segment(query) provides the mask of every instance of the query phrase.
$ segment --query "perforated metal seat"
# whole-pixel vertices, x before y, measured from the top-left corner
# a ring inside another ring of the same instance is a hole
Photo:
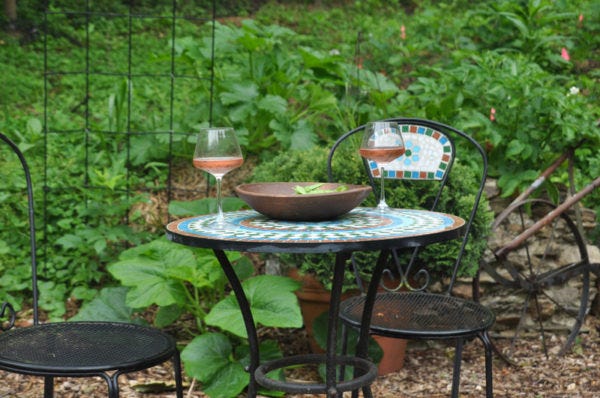
[[[371,321],[371,331],[378,335],[411,339],[416,338],[453,338],[484,331],[490,328],[495,320],[495,316],[489,309],[475,302],[452,296],[428,293],[414,293],[382,293],[378,295],[374,305]],[[340,312],[340,318],[357,329],[360,325],[364,304],[364,297],[356,296],[342,302]]]
[[[171,337],[155,329],[126,323],[94,322],[61,322],[44,324],[31,327],[13,329],[0,335],[0,368],[11,369],[34,373],[43,372],[78,375],[87,372],[99,372],[112,370],[131,371],[145,368],[163,363],[175,355],[175,342]]]
[[[16,313],[9,303],[4,303],[0,308],[0,318],[8,317],[8,326],[0,322],[0,369],[11,372],[45,377],[44,398],[53,397],[53,377],[85,377],[96,376],[101,377],[107,382],[109,398],[119,398],[118,377],[124,373],[150,368],[170,360],[173,364],[177,398],[183,398],[182,378],[179,352],[174,339],[158,329],[126,323],[110,322],[66,322],[41,324],[39,320],[37,299],[38,295],[35,227],[32,184],[28,165],[21,151],[9,138],[0,133],[0,139],[8,144],[20,160],[25,176],[27,192],[31,254],[33,309],[33,326],[21,328],[14,327]]]

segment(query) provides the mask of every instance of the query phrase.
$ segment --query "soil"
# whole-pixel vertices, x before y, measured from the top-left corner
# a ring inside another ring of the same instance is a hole
[[[571,352],[560,358],[553,356],[547,359],[542,355],[532,353],[531,346],[537,344],[539,339],[531,338],[521,341],[515,355],[521,362],[521,366],[509,366],[495,355],[493,370],[494,378],[494,396],[498,398],[519,397],[571,397],[600,397],[600,341],[599,337],[600,321],[595,316],[588,316],[584,330]],[[418,343],[410,341],[408,345],[404,368],[397,372],[378,377],[372,387],[374,397],[386,398],[425,398],[450,397],[452,371],[453,345],[445,342],[427,343]],[[174,398],[175,394],[172,389],[172,375],[169,363],[149,370],[120,376],[121,398]],[[477,339],[466,343],[461,374],[461,398],[485,397],[483,346]],[[42,396],[43,386],[41,378],[0,372],[0,398],[24,398]],[[101,379],[88,379],[59,378],[55,380],[56,397],[70,398],[81,397],[106,397],[106,386]],[[308,351],[308,343],[304,330],[263,330],[269,336],[278,340],[286,355]],[[185,398],[207,398],[201,391],[201,385],[186,378]],[[289,376],[295,379],[310,379],[316,377],[312,370],[298,370]],[[311,395],[287,395],[288,398],[305,398]],[[499,341],[500,346],[507,343]]]

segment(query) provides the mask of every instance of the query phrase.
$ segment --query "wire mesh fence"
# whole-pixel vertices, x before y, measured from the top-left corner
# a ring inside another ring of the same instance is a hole
[[[44,144],[44,159],[39,179],[43,187],[42,214],[43,248],[53,247],[51,256],[42,256],[46,264],[56,262],[56,257],[76,257],[76,251],[87,245],[99,261],[111,242],[132,241],[132,229],[148,227],[143,215],[144,205],[135,210],[135,203],[150,203],[159,196],[162,207],[183,192],[200,188],[173,184],[173,171],[184,154],[191,154],[195,130],[200,123],[212,123],[216,1],[186,1],[166,0],[155,2],[122,2],[114,9],[107,9],[107,3],[87,0],[75,2],[48,2],[43,16]],[[46,270],[56,272],[73,268],[49,264]],[[206,53],[202,60],[189,56],[190,49]],[[149,229],[158,230],[161,220]]]

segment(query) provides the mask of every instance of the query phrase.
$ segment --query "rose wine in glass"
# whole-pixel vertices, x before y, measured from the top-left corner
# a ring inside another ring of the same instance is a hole
[[[367,160],[376,162],[379,169],[381,183],[380,190],[380,199],[377,207],[382,211],[386,211],[389,207],[385,201],[384,180],[384,170],[387,165],[405,153],[405,147],[401,132],[397,123],[393,122],[378,121],[367,123],[364,130],[363,137],[359,151],[360,155]]]
[[[222,179],[225,174],[243,164],[243,159],[240,147],[234,129],[229,127],[202,128],[198,135],[193,160],[193,166],[214,176],[216,180],[217,190],[217,202],[218,212],[215,224],[216,227],[223,227],[225,223],[222,207],[222,195],[221,191]]]

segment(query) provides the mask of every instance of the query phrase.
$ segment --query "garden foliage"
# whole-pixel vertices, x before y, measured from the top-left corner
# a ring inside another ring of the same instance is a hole
[[[212,55],[211,24],[184,22],[177,26],[173,49],[167,19],[95,18],[87,32],[84,19],[51,12],[48,22],[48,42],[42,42],[41,2],[19,1],[20,31],[0,33],[0,60],[3,64],[0,129],[20,145],[33,170],[43,275],[40,282],[42,308],[53,318],[65,317],[67,297],[89,302],[101,287],[115,287],[115,296],[102,292],[96,297],[108,314],[135,319],[136,311],[114,312],[114,300],[144,307],[152,302],[120,263],[141,260],[132,270],[147,276],[162,259],[150,256],[162,235],[162,220],[152,220],[144,209],[165,189],[173,164],[189,163],[194,131],[210,122],[236,127],[247,159],[265,165],[257,168],[256,180],[266,167],[269,178],[326,180],[319,151],[345,131],[371,120],[397,116],[432,118],[463,129],[485,145],[490,162],[490,177],[497,178],[502,196],[511,197],[531,183],[552,160],[571,146],[584,140],[576,155],[576,184],[578,188],[600,175],[600,134],[598,123],[600,116],[600,4],[591,0],[407,1],[357,0],[344,2],[344,6],[309,6],[302,2],[268,2],[251,15],[249,1],[234,4],[242,18],[222,18],[230,2],[219,2],[216,35],[213,109],[210,105],[208,73]],[[2,152],[3,188],[0,194],[0,297],[7,297],[18,309],[29,294],[28,242],[25,232],[25,212],[15,160]],[[187,271],[176,279],[167,267],[153,276],[169,288],[154,306],[179,309],[171,314],[194,313],[197,330],[205,329],[206,312],[178,300],[204,294],[200,276],[212,277],[210,256],[202,252],[183,255],[190,261],[172,265]],[[168,79],[134,76],[130,80],[99,74],[89,81],[92,96],[84,97],[85,77],[76,74],[52,75],[43,86],[44,45],[56,57],[48,59],[50,70],[82,71],[87,56],[94,60],[94,68],[118,70],[128,64],[129,28],[134,30],[132,57],[134,73],[151,75],[161,68],[169,70],[171,53],[176,73],[198,78],[178,80],[172,102]],[[566,166],[543,185],[556,198],[568,179]],[[168,15],[172,11],[167,2],[140,1],[139,11]],[[115,0],[91,3],[101,11],[128,12],[128,2]],[[182,14],[200,10],[211,15],[204,2],[178,2]],[[87,122],[86,130],[112,134],[47,134],[48,129],[69,131]],[[417,187],[388,194],[417,204]],[[58,0],[49,2],[52,11],[74,6],[72,2]],[[594,192],[584,203],[598,211],[600,193]],[[222,282],[218,282],[207,303],[214,303],[222,292]],[[350,169],[339,181],[362,181]],[[175,320],[159,310],[158,323],[163,325]],[[474,271],[478,249],[474,249],[466,273]],[[447,197],[449,207],[461,207],[456,197]],[[242,337],[233,346],[243,358]],[[82,43],[93,42],[87,55]],[[308,152],[315,160],[300,162]],[[52,95],[45,105],[44,89]],[[467,160],[456,165],[468,169]]]

